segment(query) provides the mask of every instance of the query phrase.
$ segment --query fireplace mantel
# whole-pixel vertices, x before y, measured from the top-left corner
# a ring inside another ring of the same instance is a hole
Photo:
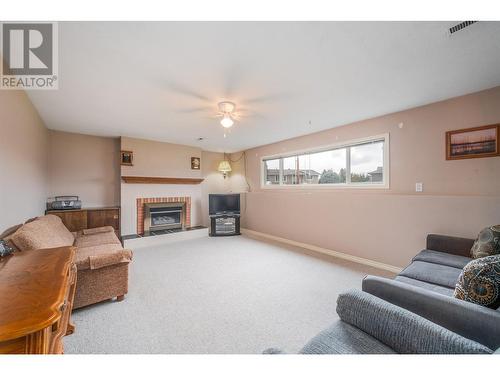
[[[122,176],[122,180],[126,183],[143,184],[199,184],[205,179],[201,178],[187,178],[165,177],[157,177],[135,176]]]

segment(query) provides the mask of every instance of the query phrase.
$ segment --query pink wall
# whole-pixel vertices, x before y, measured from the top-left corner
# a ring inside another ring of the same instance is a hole
[[[120,140],[116,138],[103,137],[86,135],[50,130],[49,143],[49,178],[48,192],[49,196],[66,195],[78,195],[82,201],[83,207],[92,207],[115,206],[120,204],[120,179],[119,162]]]
[[[221,174],[217,172],[217,164],[223,157],[221,153],[205,152],[196,147],[125,137],[121,137],[121,149],[134,152],[133,166],[121,166],[121,176],[179,177],[204,178],[202,184],[192,185],[166,184],[137,184],[121,183],[121,224],[122,234],[136,234],[136,219],[137,215],[136,198],[144,198],[178,196],[190,196],[192,204],[191,209],[191,225],[208,225],[208,194],[212,192],[223,192],[227,190],[226,183]],[[201,157],[201,170],[191,170],[191,157]]]
[[[445,131],[500,122],[500,86],[492,89],[388,115],[269,145],[247,150],[247,177],[252,189],[246,196],[247,208],[243,218],[243,226],[249,229],[362,257],[397,266],[403,266],[424,246],[426,234],[430,232],[472,237],[484,226],[500,223],[500,157],[449,161],[445,161]],[[266,190],[260,188],[260,157],[371,136],[390,133],[390,188],[386,190],[359,189],[355,190],[330,189],[326,190]],[[424,182],[424,193],[415,193],[415,182]],[[403,129],[397,126],[403,122]],[[236,172],[232,178],[239,178]]]
[[[0,213],[0,233],[9,227],[23,222],[29,218],[43,214],[47,195],[47,159],[48,131],[29,99],[23,91],[0,90]]]

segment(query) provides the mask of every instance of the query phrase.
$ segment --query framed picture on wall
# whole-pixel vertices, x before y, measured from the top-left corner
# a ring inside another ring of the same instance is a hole
[[[201,159],[198,157],[191,157],[191,169],[196,170],[200,170],[201,166]]]
[[[133,166],[133,152],[131,151],[126,151],[122,150],[121,152],[121,156],[120,161],[121,159],[121,165],[128,166]]]
[[[446,132],[446,159],[450,160],[485,157],[500,156],[499,137],[500,124],[496,124],[494,125],[490,125],[477,127]]]

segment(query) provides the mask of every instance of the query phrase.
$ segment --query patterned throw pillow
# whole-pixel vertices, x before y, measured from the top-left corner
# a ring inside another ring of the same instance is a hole
[[[466,265],[459,277],[454,293],[454,297],[460,299],[488,307],[495,309],[500,307],[500,255],[495,255],[473,260]]]
[[[484,257],[493,255],[500,254],[500,225],[496,225],[484,229],[480,232],[478,237],[475,241],[471,249],[471,255],[473,259],[476,259]]]

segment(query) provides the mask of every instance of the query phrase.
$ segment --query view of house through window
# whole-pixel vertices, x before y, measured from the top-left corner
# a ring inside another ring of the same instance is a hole
[[[263,180],[265,185],[313,185],[328,184],[335,185],[384,184],[384,156],[385,138],[362,143],[353,142],[353,144],[327,150],[315,152],[313,151],[306,153],[263,160]]]
[[[276,159],[272,160],[268,160],[264,161],[264,167],[266,172],[265,174],[266,178],[265,183],[266,185],[270,185],[279,184],[280,166],[280,161],[279,159]]]
[[[379,183],[383,182],[383,152],[384,142],[382,141],[359,145],[350,147],[350,168],[351,182],[356,183],[365,183],[363,182]]]

